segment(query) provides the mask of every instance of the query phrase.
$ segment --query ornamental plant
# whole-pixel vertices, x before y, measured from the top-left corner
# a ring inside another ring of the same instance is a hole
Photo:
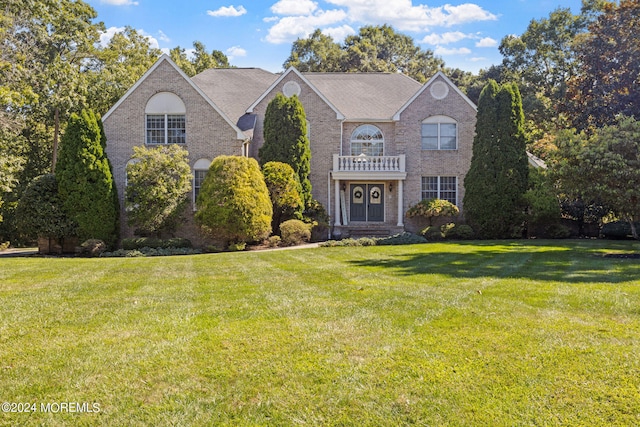
[[[91,110],[84,110],[79,114],[72,114],[65,132],[62,138],[59,159],[57,163],[55,176],[57,180],[60,199],[66,215],[77,224],[77,236],[82,241],[88,239],[100,239],[110,246],[114,245],[118,236],[118,224],[119,210],[111,168],[104,150],[105,139],[98,118]]]
[[[152,148],[140,147],[134,147],[134,154],[131,161],[127,166],[127,186],[125,192],[125,200],[129,225],[136,227],[139,233],[158,235],[165,231],[170,232],[174,230],[180,222],[181,216],[188,201],[188,196],[191,190],[192,175],[187,159],[189,154],[185,149],[176,145],[169,145]]]
[[[216,239],[223,240],[227,246],[262,240],[268,237],[271,232],[271,224],[273,211],[269,193],[259,166],[255,159],[237,156],[220,156],[214,159],[202,184],[197,200],[197,211],[195,215],[196,220],[207,234]]]
[[[437,199],[424,199],[408,209],[406,214],[408,218],[419,217],[424,218],[428,220],[428,225],[431,226],[434,218],[445,217],[451,217],[459,215],[459,208],[447,200]]]
[[[76,234],[76,228],[73,222],[69,220],[63,209],[61,200],[58,194],[58,186],[54,174],[45,174],[36,178],[28,185],[18,203],[16,210],[17,225],[20,233],[30,238],[42,237],[59,239]]]
[[[291,166],[285,163],[273,161],[263,165],[262,170],[267,188],[269,192],[273,210],[272,227],[273,231],[279,230],[280,224],[291,219],[302,219],[304,204],[300,195],[301,188],[299,180],[297,175]]]

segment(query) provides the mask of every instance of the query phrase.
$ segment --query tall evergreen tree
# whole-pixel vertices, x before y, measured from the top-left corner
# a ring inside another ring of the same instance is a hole
[[[115,202],[114,192],[116,191],[109,163],[103,148],[104,138],[97,118],[91,110],[83,110],[80,115],[72,114],[61,142],[60,156],[56,174],[58,189],[63,205],[64,210],[68,217],[77,224],[77,233],[81,240],[92,238],[100,239],[109,245],[115,244],[117,239],[118,208]]]
[[[519,232],[522,222],[523,196],[527,189],[528,181],[528,163],[524,130],[524,117],[521,98],[517,85],[507,84],[500,86],[493,79],[485,87],[480,95],[471,166],[464,180],[465,186],[464,207],[465,217],[481,238],[504,238],[513,237]]]
[[[264,126],[264,145],[259,149],[259,156],[261,165],[274,161],[285,163],[290,165],[298,175],[302,189],[300,194],[306,206],[312,201],[311,191],[312,187],[309,179],[311,154],[309,141],[307,135],[306,115],[302,104],[296,95],[288,98],[279,92],[274,99],[270,102],[265,113]]]

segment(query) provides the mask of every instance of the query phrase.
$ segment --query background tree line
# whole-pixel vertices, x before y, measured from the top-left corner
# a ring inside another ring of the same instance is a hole
[[[560,163],[569,151],[565,136],[559,140],[562,131],[573,129],[584,134],[583,142],[606,126],[617,126],[619,115],[637,118],[640,107],[640,27],[640,4],[636,1],[583,0],[581,12],[575,15],[568,9],[559,8],[543,19],[533,20],[521,36],[505,36],[499,45],[504,61],[476,74],[448,67],[432,51],[419,48],[412,39],[387,25],[362,27],[359,32],[338,43],[317,29],[308,37],[294,42],[283,67],[294,66],[303,71],[371,71],[402,72],[422,83],[441,68],[477,104],[483,89],[491,79],[500,84],[516,83],[521,93],[525,120],[524,129],[527,149],[554,164]],[[60,138],[71,115],[90,108],[99,117],[107,111],[157,59],[161,52],[151,46],[149,40],[131,27],[116,35],[104,46],[99,43],[105,29],[94,10],[81,0],[0,0],[0,7],[0,189],[0,240],[15,238],[15,206],[26,187],[37,176],[54,171]],[[194,42],[195,53],[190,56],[179,46],[170,51],[171,58],[190,76],[212,67],[229,67],[228,59],[221,51],[208,52],[202,43]],[[577,200],[586,197],[580,190],[565,183],[562,187],[564,198]],[[632,150],[626,154],[629,161],[634,154]],[[594,144],[583,144],[587,150]]]

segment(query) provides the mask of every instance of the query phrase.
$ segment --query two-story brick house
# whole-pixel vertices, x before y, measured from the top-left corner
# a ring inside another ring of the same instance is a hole
[[[400,73],[301,73],[292,67],[280,75],[257,69],[210,69],[190,79],[164,54],[148,71],[103,117],[107,141],[107,153],[113,165],[116,184],[122,201],[126,182],[126,166],[136,145],[178,144],[187,149],[194,177],[193,200],[211,162],[217,155],[240,155],[256,157],[263,142],[262,129],[264,114],[268,104],[278,92],[300,98],[306,112],[311,151],[311,180],[314,196],[330,213],[333,232],[341,235],[397,232],[412,226],[405,221],[405,210],[422,199],[436,197],[449,200],[461,208],[464,192],[463,181],[470,164],[477,108],[441,71],[423,85]],[[197,242],[202,239],[191,218],[179,233]],[[122,220],[124,237],[133,233]]]

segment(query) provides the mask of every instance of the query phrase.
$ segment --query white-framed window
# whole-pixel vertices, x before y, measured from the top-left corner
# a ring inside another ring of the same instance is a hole
[[[149,99],[145,108],[145,124],[146,144],[182,144],[186,143],[186,108],[183,102],[177,95],[167,92],[160,92]]]
[[[457,150],[457,124],[455,120],[446,116],[433,116],[426,119],[422,122],[422,128],[421,132],[422,146],[423,150]]]
[[[439,199],[446,200],[457,206],[457,176],[422,176],[422,193],[421,195],[422,199]]]
[[[384,155],[384,137],[381,130],[377,127],[373,125],[366,124],[358,127],[354,130],[351,136],[350,143],[351,150],[350,151],[352,156],[357,156],[363,154],[369,156],[380,156]]]
[[[197,208],[196,203],[202,184],[205,178],[211,163],[208,159],[200,159],[195,162],[193,169],[193,186],[192,184],[193,192],[193,197],[192,202],[194,211]]]

